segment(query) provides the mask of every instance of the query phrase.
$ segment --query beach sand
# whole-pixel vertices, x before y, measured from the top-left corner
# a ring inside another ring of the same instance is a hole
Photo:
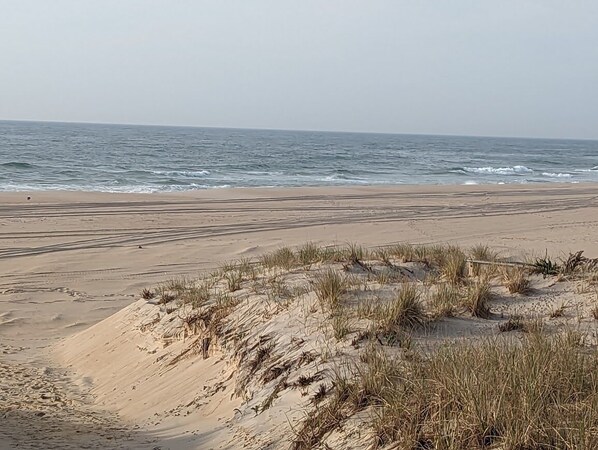
[[[142,289],[174,277],[196,277],[228,260],[256,256],[280,247],[299,245],[309,241],[325,245],[355,242],[369,247],[397,243],[454,243],[465,246],[481,243],[500,251],[503,256],[550,255],[557,257],[582,249],[589,257],[598,257],[598,186],[591,184],[543,185],[358,187],[344,188],[225,189],[169,194],[119,194],[60,192],[0,193],[0,370],[2,381],[0,396],[0,448],[62,448],[209,448],[218,441],[185,439],[178,434],[184,427],[206,435],[223,425],[212,415],[199,424],[180,418],[175,421],[156,421],[154,428],[148,417],[162,415],[176,399],[170,398],[169,383],[156,384],[151,394],[151,407],[134,396],[114,401],[105,389],[118,389],[118,382],[97,387],[93,376],[76,376],[86,372],[85,356],[94,352],[113,352],[109,358],[99,358],[98,380],[109,380],[112,361],[122,369],[141,342],[118,341],[114,336],[127,336],[127,327],[140,318],[124,308],[137,300]],[[206,383],[226,373],[226,367],[214,364],[208,372],[190,367],[172,377],[172,384]],[[109,324],[115,335],[98,350],[99,337],[91,326],[117,313]],[[215,409],[234,410],[239,402],[216,395]]]

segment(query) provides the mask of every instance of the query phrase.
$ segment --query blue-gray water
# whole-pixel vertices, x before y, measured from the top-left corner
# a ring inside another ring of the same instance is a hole
[[[161,192],[227,187],[306,186],[398,184],[464,184],[598,181],[598,141],[371,134],[169,127],[0,121],[0,191],[61,190],[128,192]]]

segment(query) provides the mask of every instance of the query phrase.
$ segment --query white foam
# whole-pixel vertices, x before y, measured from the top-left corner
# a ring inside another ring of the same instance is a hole
[[[525,166],[519,165],[511,167],[472,167],[464,167],[464,170],[467,172],[479,174],[506,175],[517,175],[528,174],[533,173],[533,170]]]
[[[571,178],[572,175],[568,173],[557,173],[543,172],[542,175],[547,177],[554,178]]]
[[[95,185],[72,185],[58,184],[38,185],[20,184],[4,183],[0,185],[0,192],[16,192],[39,191],[69,191],[92,192],[121,193],[162,193],[209,189],[231,188],[231,185],[227,184],[214,186],[201,184],[177,185],[156,186],[144,185],[127,185],[117,186]]]
[[[189,177],[202,177],[208,175],[210,175],[210,171],[206,170],[188,171],[165,171],[155,170],[151,172],[156,175],[162,175],[174,177],[178,176]]]

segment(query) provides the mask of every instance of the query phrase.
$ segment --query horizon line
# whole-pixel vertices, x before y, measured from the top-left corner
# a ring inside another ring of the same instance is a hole
[[[354,134],[390,135],[401,136],[423,136],[446,137],[482,138],[497,139],[509,139],[554,140],[589,141],[598,141],[598,138],[562,137],[522,136],[492,135],[477,135],[437,133],[392,132],[362,131],[334,130],[301,129],[285,128],[263,128],[220,126],[182,125],[120,122],[122,123],[106,122],[82,121],[54,120],[22,119],[4,119],[0,118],[0,122],[50,123],[57,124],[88,125],[132,126],[139,127],[191,128],[202,129],[231,130],[262,131],[289,132],[321,133]]]

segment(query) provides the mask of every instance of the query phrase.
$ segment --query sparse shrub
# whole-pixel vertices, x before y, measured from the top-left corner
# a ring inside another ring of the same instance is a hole
[[[227,313],[239,304],[242,300],[239,298],[227,293],[222,292],[218,292],[215,296],[215,304],[217,309],[227,312]]]
[[[325,398],[328,393],[328,389],[326,385],[322,383],[318,386],[318,390],[315,393],[312,398],[312,403],[317,405],[318,404]]]
[[[220,274],[224,274],[237,270],[237,265],[232,261],[228,261],[224,263],[223,263],[219,271]]]
[[[323,376],[321,372],[316,372],[316,373],[309,375],[300,375],[297,380],[294,384],[297,387],[306,387],[314,383],[315,382],[322,380]]]
[[[262,367],[263,363],[271,357],[274,348],[274,344],[270,342],[266,345],[260,346],[257,350],[253,359],[249,363],[250,375],[254,374]]]
[[[510,293],[519,293],[524,295],[530,293],[530,283],[527,277],[525,269],[521,268],[509,268],[503,271],[503,283]]]
[[[256,266],[253,261],[249,258],[241,258],[238,262],[236,269],[241,275],[243,277],[249,279],[255,280],[258,274],[257,273]]]
[[[340,303],[342,294],[346,292],[348,285],[346,276],[342,275],[338,272],[332,269],[327,269],[327,270],[316,275],[314,282],[314,291],[323,309],[327,309],[333,311],[337,309]]]
[[[277,305],[286,304],[296,297],[300,290],[291,289],[284,281],[285,280],[275,277],[269,280],[268,288],[265,291],[269,302],[277,304]]]
[[[385,270],[377,271],[373,274],[373,278],[378,284],[383,285],[405,281],[406,277],[398,270],[389,267]]]
[[[490,283],[486,280],[477,280],[470,283],[467,287],[467,291],[464,299],[464,305],[471,313],[474,317],[486,318],[490,317],[490,311],[487,303],[491,297]]]
[[[346,406],[346,393],[342,387],[338,383],[335,387],[334,394],[330,400],[320,405],[315,413],[306,415],[305,419],[297,431],[290,450],[311,450],[316,448],[326,434],[339,426],[350,414]]]
[[[595,270],[598,265],[598,258],[592,259],[583,256],[583,251],[577,251],[579,252],[569,254],[568,258],[562,261],[562,265],[561,272],[565,275],[570,275],[578,271],[591,271]]]

